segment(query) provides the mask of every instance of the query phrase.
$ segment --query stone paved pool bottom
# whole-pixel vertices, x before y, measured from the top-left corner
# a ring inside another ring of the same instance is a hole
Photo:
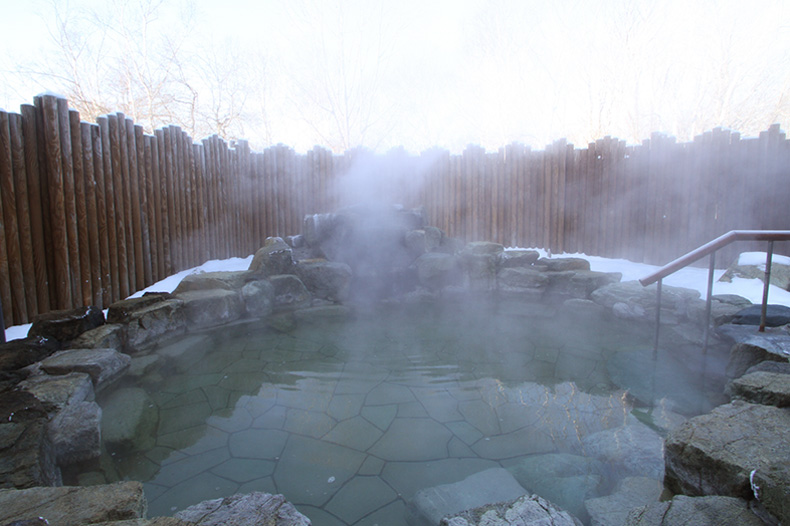
[[[281,493],[317,525],[406,525],[406,504],[420,489],[453,482],[492,467],[514,468],[523,458],[557,452],[583,455],[582,438],[599,431],[619,427],[631,419],[632,402],[609,378],[606,363],[615,353],[650,349],[653,331],[648,325],[614,319],[597,309],[572,310],[544,305],[506,302],[394,306],[358,311],[352,320],[302,324],[291,332],[281,333],[255,323],[246,323],[203,334],[193,334],[136,359],[151,363],[136,385],[146,391],[159,416],[155,440],[139,444],[135,453],[112,452],[103,457],[105,477],[144,481],[150,517],[168,515],[202,500],[252,491]],[[123,418],[105,408],[105,419]],[[607,485],[613,486],[621,474],[613,472]]]

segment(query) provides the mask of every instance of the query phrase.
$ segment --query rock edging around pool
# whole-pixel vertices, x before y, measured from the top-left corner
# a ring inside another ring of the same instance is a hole
[[[540,258],[536,251],[506,250],[502,245],[484,242],[461,244],[434,228],[422,225],[420,212],[391,209],[384,227],[358,230],[366,222],[356,210],[306,217],[304,235],[287,238],[270,238],[256,254],[248,271],[198,274],[186,277],[172,294],[156,293],[112,304],[105,319],[95,307],[48,315],[35,323],[28,339],[7,344],[2,355],[5,373],[4,422],[0,427],[3,450],[2,483],[5,487],[59,486],[61,468],[99,455],[101,410],[94,400],[95,394],[126,373],[143,374],[150,365],[145,352],[155,343],[172,336],[247,319],[263,320],[276,330],[285,331],[316,318],[349,316],[353,307],[368,301],[430,301],[456,294],[498,294],[531,299],[558,298],[586,308],[609,308],[616,317],[651,320],[655,312],[655,292],[634,282],[621,283],[619,274],[591,272],[587,261],[579,258]],[[664,287],[663,322],[698,322],[705,306],[696,292]],[[724,299],[714,302],[714,319],[723,321],[743,307]],[[145,431],[145,403],[129,408],[140,413],[141,427],[134,426],[112,438],[120,442]]]

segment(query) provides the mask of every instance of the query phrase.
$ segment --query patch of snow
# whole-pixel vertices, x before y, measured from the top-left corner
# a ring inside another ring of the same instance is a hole
[[[240,271],[248,269],[252,260],[253,256],[251,255],[245,258],[239,258],[237,257],[224,260],[214,260],[208,261],[200,266],[185,270],[164,279],[146,288],[132,294],[129,298],[141,297],[145,292],[172,292],[185,277],[189,275],[207,272],[230,271]]]
[[[740,254],[737,264],[741,266],[756,266],[763,270],[764,270],[767,256],[767,253],[763,252],[745,252]],[[790,257],[781,255],[774,254],[772,257],[772,264],[777,263],[777,264],[790,265]]]
[[[45,90],[45,91],[38,94],[34,97],[52,96],[61,99],[67,100],[67,97],[59,93],[53,91],[47,90]]]

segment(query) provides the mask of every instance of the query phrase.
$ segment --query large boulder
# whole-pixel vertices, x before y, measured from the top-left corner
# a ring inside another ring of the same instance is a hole
[[[183,310],[186,317],[188,327],[203,328],[226,324],[239,319],[245,311],[245,306],[242,300],[240,292],[236,290],[218,289],[204,289],[183,292],[176,295],[184,304]]]
[[[104,315],[99,307],[93,306],[65,310],[52,311],[36,316],[29,331],[27,336],[37,336],[54,339],[63,342],[71,341],[84,332],[95,328],[105,323]]]
[[[220,499],[209,500],[189,507],[175,514],[175,518],[187,521],[198,526],[249,526],[253,525],[268,526],[311,526],[311,521],[296,510],[292,504],[286,501],[283,495],[275,495],[259,492],[255,492],[248,494],[238,494]]]
[[[774,372],[756,371],[745,375],[730,382],[727,387],[728,394],[733,398],[764,405],[773,405],[779,407],[790,407],[790,374],[786,374]]]
[[[502,255],[501,262],[501,268],[527,268],[532,266],[540,257],[539,252],[534,250],[518,249],[505,249]]]
[[[134,352],[150,345],[164,335],[171,336],[180,334],[186,331],[186,317],[183,310],[184,302],[169,293],[146,293],[140,297],[123,300],[114,303],[109,307],[107,317],[108,323],[124,324],[126,328],[127,350]]]
[[[467,281],[467,285],[471,290],[482,291],[490,291],[495,289],[497,284],[497,274],[504,249],[503,245],[490,242],[472,242],[467,244],[459,254],[461,268],[464,270]]]
[[[692,418],[670,433],[665,442],[666,477],[664,482],[671,491],[693,496],[708,495],[722,495],[751,499],[755,497],[750,481],[751,472],[767,473],[771,466],[790,466],[790,450],[786,446],[786,435],[790,425],[790,409],[733,401],[732,403],[717,407],[711,413]],[[776,510],[766,505],[767,510],[776,514]],[[787,495],[788,487],[779,489]]]
[[[74,348],[112,348],[121,351],[125,350],[127,338],[126,333],[126,326],[122,324],[112,323],[107,323],[101,326],[83,333],[71,342],[70,346]]]
[[[55,451],[48,430],[48,423],[51,413],[57,409],[53,405],[40,401],[31,394],[21,390],[6,390],[0,394],[0,488],[25,488],[39,486],[61,485],[61,473],[56,461]]]
[[[454,515],[465,510],[499,502],[512,501],[528,493],[508,471],[502,468],[492,468],[472,475],[458,482],[419,490],[408,504],[409,510],[410,524],[414,526],[434,526],[445,516]]]
[[[101,428],[102,412],[100,407],[95,402],[83,401],[64,406],[50,422],[48,429],[54,449],[57,463],[61,466],[66,466],[91,459],[98,458],[101,454]]]
[[[249,273],[259,278],[283,274],[293,274],[294,261],[292,248],[281,238],[277,237],[270,237],[265,240],[264,245],[255,254],[248,270]]]
[[[726,374],[731,378],[736,378],[742,376],[750,368],[762,362],[769,361],[787,363],[790,359],[790,335],[784,334],[766,334],[759,336],[750,334],[749,336],[731,346],[729,359],[726,369]]]
[[[250,271],[221,271],[219,272],[201,272],[190,274],[184,277],[173,292],[176,295],[183,292],[220,289],[227,290],[240,290],[246,282],[251,276]]]
[[[12,340],[6,343],[0,344],[0,371],[14,371],[28,366],[49,356],[61,348],[60,342],[56,339],[37,336],[28,336],[27,338]]]
[[[274,301],[273,306],[275,310],[294,310],[309,306],[311,301],[311,296],[304,284],[296,275],[276,275],[269,278],[271,284],[274,292]]]
[[[759,279],[765,283],[765,272],[766,254],[761,252],[750,252],[741,254],[738,258],[718,280],[722,282],[732,282],[733,278],[754,279]],[[784,290],[790,290],[790,265],[787,258],[780,256],[774,256],[772,261],[770,283]]]
[[[247,315],[257,318],[263,318],[272,313],[274,307],[275,293],[274,286],[265,278],[260,280],[254,280],[247,283],[242,287],[241,292]]]
[[[622,427],[600,431],[587,436],[582,439],[582,450],[585,455],[598,460],[621,473],[631,476],[641,476],[661,480],[664,473],[663,440],[658,434],[646,425],[638,422],[634,422]]]
[[[460,277],[457,258],[453,254],[438,252],[431,252],[420,255],[415,262],[417,269],[417,274],[420,285],[430,290],[438,290],[451,285],[458,284]]]
[[[494,503],[469,510],[442,519],[439,526],[581,526],[582,524],[579,520],[550,502],[536,495],[525,495],[512,502],[506,503]]]
[[[144,389],[133,387],[127,387],[114,390],[103,402],[103,411],[104,417],[101,423],[101,430],[104,442],[109,449],[122,451],[145,450],[149,449],[155,445],[155,432],[159,417],[158,409]]]
[[[40,401],[51,404],[62,409],[65,405],[94,400],[94,388],[90,377],[87,373],[79,372],[73,372],[68,374],[51,376],[46,374],[30,377],[19,384],[19,388],[32,394]]]
[[[593,458],[561,453],[528,456],[507,468],[521,485],[530,492],[538,495],[568,511],[573,515],[583,520],[588,519],[584,501],[599,496],[599,489],[602,485],[605,468],[602,462]]]
[[[164,336],[174,336],[185,333],[188,325],[184,309],[184,302],[179,299],[173,298],[152,303],[132,312],[125,318],[127,323],[127,348],[131,352],[145,348],[157,341]]]
[[[737,498],[720,496],[692,497],[679,495],[668,501],[658,502],[631,510],[627,515],[624,526],[673,526],[677,525],[696,526],[706,526],[710,525],[725,526],[762,526],[766,524],[750,510],[746,501]]]
[[[336,302],[341,302],[348,298],[352,276],[351,268],[347,263],[327,261],[323,259],[301,260],[295,268],[295,273],[314,297]]]
[[[497,277],[498,287],[499,291],[504,293],[522,296],[531,299],[537,298],[541,297],[549,285],[550,281],[546,273],[530,268],[515,267],[503,268]]]
[[[783,524],[790,524],[790,463],[772,465],[751,472],[751,486],[755,497],[762,505],[766,509]]]
[[[593,301],[610,309],[614,309],[616,305],[622,305],[633,313],[637,314],[646,319],[654,319],[656,310],[656,284],[644,287],[637,281],[625,281],[604,286],[591,293],[590,297]],[[688,317],[690,303],[700,298],[700,292],[679,287],[662,285],[662,315],[667,319],[672,318],[681,320]]]
[[[766,308],[765,326],[770,327],[778,327],[790,323],[790,307],[783,305],[768,304]],[[740,310],[734,314],[731,323],[738,325],[760,325],[762,317],[762,305],[751,305]]]
[[[573,271],[590,271],[590,264],[588,260],[581,258],[565,257],[567,258],[540,258],[533,264],[537,267],[541,267],[543,270],[552,272]]]
[[[131,361],[130,356],[111,349],[69,349],[71,350],[60,351],[40,362],[40,369],[50,375],[61,375],[76,372],[81,372],[89,374],[97,393],[121,377],[129,366]]]
[[[17,521],[41,517],[47,518],[48,524],[62,526],[79,526],[104,522],[144,518],[147,505],[143,492],[143,485],[139,482],[130,481],[106,485],[83,487],[38,487],[18,490],[12,489],[0,490],[0,523],[7,524]]]
[[[423,228],[406,232],[404,236],[404,243],[407,249],[416,257],[426,253],[432,252],[438,249],[441,245],[443,234],[441,230],[435,227],[427,226]]]
[[[595,526],[621,526],[624,522],[633,508],[651,504],[658,501],[663,489],[661,482],[653,478],[639,477],[627,477],[620,482],[615,492],[607,496],[586,500],[585,506],[591,518],[590,525]]]
[[[726,323],[730,323],[737,313],[743,309],[751,305],[751,301],[738,295],[727,294],[729,295],[711,295],[711,301],[710,322],[715,326],[719,326]],[[689,304],[689,315],[690,319],[699,325],[704,325],[707,306],[705,301],[700,299]]]

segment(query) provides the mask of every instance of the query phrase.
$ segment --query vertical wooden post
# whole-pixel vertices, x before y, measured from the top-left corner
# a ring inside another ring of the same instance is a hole
[[[91,296],[90,303],[99,307],[103,306],[100,240],[103,232],[99,227],[96,188],[96,180],[94,170],[93,142],[91,132],[92,125],[82,122],[79,126],[82,159],[83,187],[85,215],[85,232],[89,256],[87,261],[90,272],[89,273]]]
[[[77,238],[76,242],[79,262],[80,295],[82,299],[82,305],[86,306],[91,304],[93,299],[91,272],[90,247],[88,229],[87,209],[83,163],[83,147],[79,113],[71,109],[68,113],[71,141],[71,151],[73,171],[73,199],[75,206],[75,214],[77,230]]]

